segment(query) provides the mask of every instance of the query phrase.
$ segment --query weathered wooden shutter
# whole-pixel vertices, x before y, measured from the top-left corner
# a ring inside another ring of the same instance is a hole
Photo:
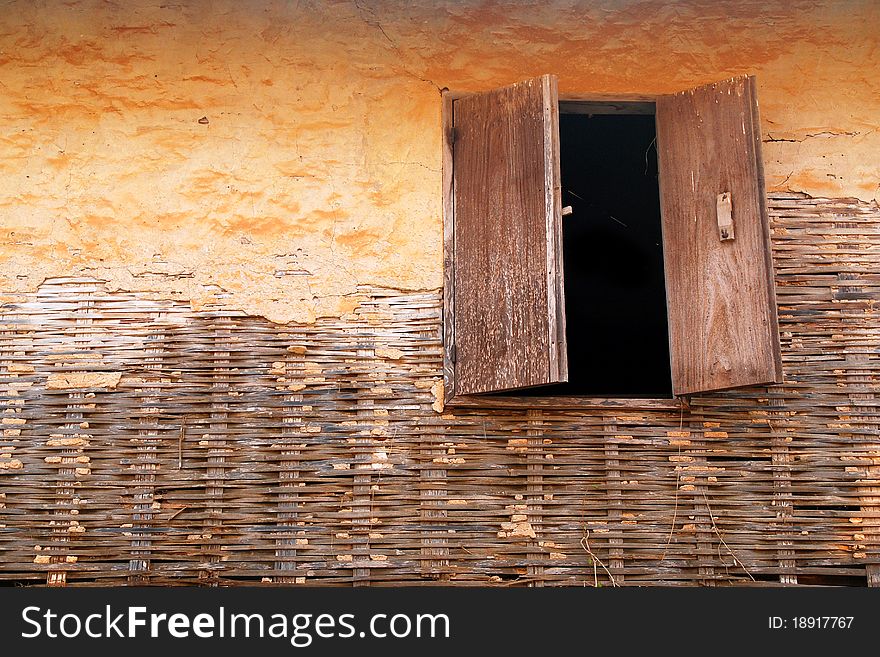
[[[558,100],[556,77],[544,76],[500,89],[456,99],[453,105],[453,257],[454,267],[452,305],[446,308],[451,313],[452,351],[455,394],[472,394],[515,389],[567,381],[562,270],[562,234],[559,157]]]
[[[754,78],[742,76],[657,99],[656,116],[673,390],[676,395],[782,381],[782,372],[756,94]]]

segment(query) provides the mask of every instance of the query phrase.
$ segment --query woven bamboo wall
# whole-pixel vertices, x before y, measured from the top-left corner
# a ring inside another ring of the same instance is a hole
[[[880,443],[877,395],[880,369],[880,212],[875,204],[775,194],[770,203],[786,384],[694,398],[688,411],[436,411],[441,365],[441,292],[409,293],[363,288],[368,301],[340,320],[284,326],[241,314],[191,310],[188,305],[108,289],[92,279],[52,279],[18,303],[4,305],[0,336],[0,401],[4,431],[0,448],[0,579],[33,584],[526,584],[800,584],[821,583],[866,584],[880,562]]]

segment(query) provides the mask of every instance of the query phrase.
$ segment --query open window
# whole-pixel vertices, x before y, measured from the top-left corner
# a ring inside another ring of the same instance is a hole
[[[538,404],[548,397],[567,400],[661,398],[781,381],[781,363],[754,78],[743,76],[671,95],[633,100],[559,99],[554,76],[544,76],[500,89],[458,97],[444,95],[444,373],[447,403],[514,395]]]

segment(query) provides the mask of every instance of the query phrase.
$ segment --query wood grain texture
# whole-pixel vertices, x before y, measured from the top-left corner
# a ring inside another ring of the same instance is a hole
[[[781,364],[764,185],[762,171],[754,78],[739,77],[657,99],[658,150],[673,388],[678,395],[781,381]],[[720,242],[716,218],[716,195],[731,192],[736,239]]]
[[[558,87],[555,76],[546,75],[541,78],[543,101],[545,214],[546,228],[546,264],[548,325],[550,333],[550,376],[555,380],[567,381],[568,375],[564,290],[564,278],[562,216],[560,150]]]
[[[558,131],[558,106],[555,77],[545,76],[503,88],[454,100],[453,197],[453,237],[454,375],[453,394],[471,394],[528,387],[563,381],[567,378],[561,272],[561,205],[559,195]]]
[[[655,115],[655,101],[599,100],[567,100],[560,98],[559,112],[564,114],[615,115]]]
[[[447,405],[451,408],[502,409],[557,409],[586,411],[600,409],[639,410],[657,410],[678,411],[688,406],[687,400],[683,398],[622,398],[549,395],[551,396],[527,396],[501,395],[495,396],[457,395]]]
[[[441,121],[443,152],[442,150],[443,226],[444,249],[443,254],[443,367],[444,401],[449,402],[454,394],[454,366],[452,349],[454,345],[454,232],[453,228],[454,208],[453,185],[454,96],[447,91],[442,94]]]
[[[768,283],[766,290],[769,307],[769,319],[770,347],[772,351],[774,366],[774,383],[783,383],[783,373],[775,283],[775,274],[773,262],[770,223],[765,184],[766,180],[762,150],[762,139],[760,129],[761,124],[757,92],[756,80],[754,76],[747,76],[747,87],[751,97],[750,107],[752,114],[752,136],[756,169],[756,176],[758,183],[758,200],[764,234],[765,245],[765,256],[764,260],[765,272]]]

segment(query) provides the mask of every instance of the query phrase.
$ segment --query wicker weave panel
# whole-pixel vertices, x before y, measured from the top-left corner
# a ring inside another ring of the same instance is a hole
[[[35,584],[500,584],[566,585],[601,584],[864,584],[880,562],[880,447],[877,394],[880,360],[880,210],[854,201],[774,195],[770,202],[786,384],[699,397],[683,411],[435,410],[441,373],[440,292],[412,293],[362,288],[366,301],[350,316],[290,327],[231,312],[192,311],[188,304],[151,300],[146,295],[110,291],[99,281],[72,278],[47,281],[38,291],[4,306],[0,323],[0,579]]]

